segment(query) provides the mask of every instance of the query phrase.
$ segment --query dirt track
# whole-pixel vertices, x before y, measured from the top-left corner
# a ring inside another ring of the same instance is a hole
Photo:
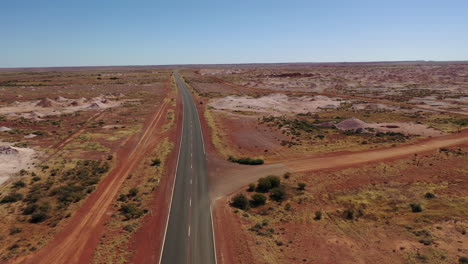
[[[14,260],[13,263],[89,263],[95,248],[103,232],[103,225],[105,221],[110,215],[108,209],[123,182],[127,176],[138,164],[157,144],[160,140],[159,128],[163,126],[165,119],[167,109],[170,105],[169,100],[164,100],[161,106],[155,108],[155,112],[151,119],[146,122],[143,132],[131,137],[119,150],[116,155],[117,165],[106,177],[99,185],[97,190],[86,200],[82,206],[73,216],[70,221],[58,235],[45,247],[35,254]]]
[[[271,174],[282,174],[286,172],[299,172],[348,167],[371,162],[396,159],[417,153],[421,153],[436,150],[443,147],[468,144],[468,130],[463,132],[446,136],[423,140],[413,144],[398,147],[347,153],[334,153],[320,157],[313,157],[302,159],[275,163],[256,167],[236,166],[236,168],[225,171],[212,177],[211,193],[211,197],[215,199],[232,193],[261,177]]]

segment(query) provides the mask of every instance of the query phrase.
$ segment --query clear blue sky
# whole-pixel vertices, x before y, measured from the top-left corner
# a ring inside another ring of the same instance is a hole
[[[220,63],[290,62],[411,60],[468,60],[468,1],[464,0],[341,0],[303,0],[228,0],[169,1],[145,0],[63,0],[59,1],[45,0],[4,0],[0,6],[0,67],[122,65],[197,64]]]

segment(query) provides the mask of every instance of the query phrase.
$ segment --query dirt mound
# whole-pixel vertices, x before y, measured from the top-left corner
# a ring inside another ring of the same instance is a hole
[[[102,107],[98,104],[99,103],[94,102],[90,104],[87,108],[90,109],[98,109]]]
[[[54,106],[54,102],[50,99],[49,98],[45,98],[41,100],[36,104],[36,106],[43,107],[52,107]]]
[[[12,147],[10,143],[0,142],[0,185],[4,182],[10,177],[16,174],[22,169],[28,169],[36,158],[37,152],[32,149],[28,148],[20,148]]]
[[[1,127],[0,128],[0,132],[5,132],[10,131],[13,129],[3,126]]]
[[[10,146],[0,146],[0,155],[13,155],[18,154],[18,150],[15,149]]]
[[[365,122],[356,118],[352,118],[345,120],[335,125],[338,129],[343,130],[352,130],[363,129],[369,126],[368,125],[366,122]]]
[[[77,106],[81,105],[81,103],[77,101],[73,101],[68,105],[71,106]]]
[[[54,99],[56,102],[64,102],[68,101],[68,99],[61,96],[59,96]]]

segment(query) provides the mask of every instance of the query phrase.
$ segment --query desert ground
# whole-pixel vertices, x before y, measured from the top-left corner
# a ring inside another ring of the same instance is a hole
[[[4,70],[0,72],[0,179],[3,183],[0,187],[0,213],[3,217],[0,221],[0,261],[28,263],[122,263],[131,257],[130,244],[135,233],[143,224],[143,218],[152,220],[152,215],[164,215],[165,209],[152,204],[156,192],[162,185],[174,159],[171,155],[177,138],[178,107],[176,90],[171,78],[171,71],[154,69],[84,69],[66,69]],[[77,260],[71,256],[81,256]]]
[[[468,138],[468,64],[396,63],[364,64],[289,65],[279,65],[275,67],[221,68],[187,70],[183,75],[187,84],[191,86],[204,116],[206,137],[211,144],[208,148],[211,196],[213,200],[218,263],[462,263],[468,254],[466,231],[468,224],[468,194],[466,190],[468,178],[467,156]],[[265,165],[240,165],[229,161],[237,161],[242,158],[261,159]],[[267,177],[271,178],[271,189],[263,189]]]
[[[176,70],[193,94],[200,119],[208,168],[209,192],[212,204],[217,263],[465,263],[468,257],[468,103],[468,62],[384,62],[380,63],[323,63],[228,65],[196,65],[153,67],[105,67],[0,69],[0,216],[0,263],[129,263],[158,262],[170,202],[182,128],[182,102],[172,72]]]

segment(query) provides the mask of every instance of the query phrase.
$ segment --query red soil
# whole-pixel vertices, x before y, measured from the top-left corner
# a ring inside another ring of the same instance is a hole
[[[151,213],[145,216],[143,225],[132,238],[130,245],[130,249],[135,252],[133,257],[131,263],[158,263],[161,254],[167,219],[169,216],[169,210],[178,157],[182,130],[182,108],[181,99],[179,93],[177,100],[176,118],[177,122],[177,133],[173,133],[171,136],[171,141],[174,142],[174,148],[168,158],[168,169],[162,179],[153,199],[153,205],[150,211]]]
[[[251,263],[252,259],[242,259],[250,254],[246,243],[238,243],[238,241],[244,241],[249,238],[237,231],[241,224],[232,220],[231,212],[231,208],[227,207],[229,197],[224,197],[245,187],[245,185],[269,174],[277,174],[285,171],[298,172],[341,169],[347,167],[352,167],[361,166],[377,162],[395,160],[407,157],[416,153],[421,154],[436,150],[442,147],[453,146],[468,145],[468,130],[463,132],[447,136],[424,140],[414,144],[391,148],[350,153],[333,153],[325,156],[285,162],[282,164],[270,165],[240,169],[230,169],[230,171],[224,170],[223,174],[216,174],[212,179],[211,191],[214,198],[223,197],[214,201],[214,225],[217,250],[218,263]],[[241,257],[235,252],[246,252]],[[215,161],[218,167],[222,166],[219,161]]]
[[[18,258],[11,262],[15,263],[90,263],[95,248],[104,231],[104,224],[110,216],[110,211],[109,207],[116,195],[119,188],[127,176],[138,164],[144,156],[149,154],[160,141],[163,135],[159,132],[159,128],[164,125],[167,109],[171,104],[166,101],[159,106],[155,107],[153,116],[146,121],[142,132],[133,136],[127,141],[123,145],[116,153],[117,165],[99,185],[96,191],[92,193],[82,206],[77,210],[63,230],[46,246],[35,254]],[[167,92],[170,88],[170,84],[168,81]]]

